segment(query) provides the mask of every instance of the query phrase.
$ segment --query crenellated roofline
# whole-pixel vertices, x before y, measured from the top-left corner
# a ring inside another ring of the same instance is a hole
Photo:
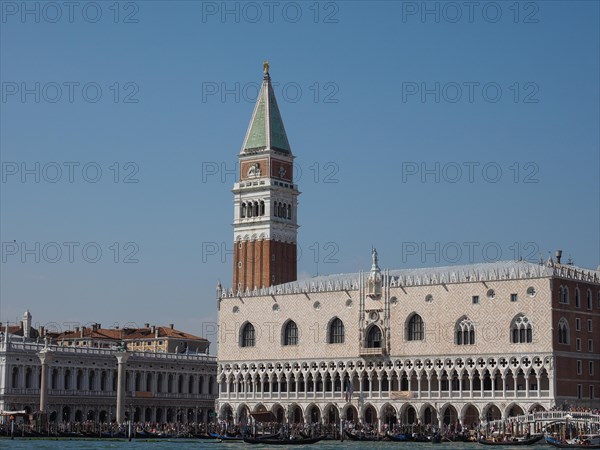
[[[549,278],[556,277],[600,284],[600,271],[582,268],[574,266],[549,263],[540,264],[523,261],[500,261],[496,262],[456,266],[393,270],[382,270],[383,280],[384,285],[388,287],[438,285],[477,282],[499,281],[519,279]],[[236,291],[232,289],[220,289],[217,293],[218,298],[231,298],[294,294],[341,291],[358,291],[365,282],[368,272],[355,273],[326,275],[268,287]]]

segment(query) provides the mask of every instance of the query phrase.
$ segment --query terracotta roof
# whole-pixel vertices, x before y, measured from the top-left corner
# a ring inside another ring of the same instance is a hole
[[[157,337],[162,338],[182,339],[200,341],[207,341],[206,339],[168,327],[159,326],[153,331],[151,327],[137,328],[109,329],[101,328],[92,328],[88,327],[78,330],[70,330],[62,333],[57,336],[58,340],[73,339],[79,339],[84,338],[113,340],[117,341],[124,340],[151,339]],[[156,331],[158,331],[158,336],[155,335]]]
[[[8,333],[14,335],[19,336],[23,336],[24,332],[23,328],[21,324],[17,325],[9,325],[8,328]],[[30,327],[30,338],[37,338],[39,335],[38,330],[32,327]],[[0,332],[5,332],[6,330],[6,326],[5,324],[0,327]]]

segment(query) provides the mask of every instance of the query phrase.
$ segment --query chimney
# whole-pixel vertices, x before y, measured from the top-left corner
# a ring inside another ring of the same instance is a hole
[[[174,329],[174,324],[172,323],[170,324],[169,325],[170,329]]]
[[[44,326],[40,326],[39,329],[39,334],[40,336],[44,336],[45,334],[45,328]]]
[[[149,323],[145,323],[144,326],[144,328],[149,328],[150,324],[149,326]]]
[[[556,252],[556,260],[559,265],[561,263],[562,251],[563,250],[558,249]]]
[[[151,328],[151,332],[154,333],[156,329],[157,328],[153,325]]]

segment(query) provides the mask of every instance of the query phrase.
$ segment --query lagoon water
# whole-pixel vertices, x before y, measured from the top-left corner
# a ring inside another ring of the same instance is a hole
[[[337,450],[350,449],[389,450],[398,448],[404,450],[428,450],[432,449],[441,450],[474,450],[478,449],[482,450],[488,447],[475,443],[444,443],[440,444],[384,442],[322,441],[316,444],[303,446],[283,446],[253,445],[242,443],[220,443],[216,441],[204,440],[170,439],[160,440],[134,440],[130,442],[126,440],[105,440],[28,439],[16,438],[12,440],[3,437],[0,441],[0,449],[21,450],[29,449],[42,450],[86,450],[115,449],[140,450],[144,449],[155,450],[195,450],[212,449],[235,450],[244,448],[261,450],[268,449],[292,449]],[[527,448],[551,448],[542,442]],[[507,446],[502,449],[517,449],[522,447]]]

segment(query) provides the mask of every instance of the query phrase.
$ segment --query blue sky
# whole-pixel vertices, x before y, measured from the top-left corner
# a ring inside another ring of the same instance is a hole
[[[143,323],[170,324],[194,334],[207,334],[216,318],[215,284],[232,284],[232,174],[250,117],[265,58],[270,61],[276,96],[296,159],[299,190],[299,276],[368,270],[372,244],[378,248],[382,268],[433,266],[516,258],[536,260],[559,248],[578,265],[595,269],[600,264],[599,181],[599,6],[597,2],[482,2],[467,7],[463,2],[281,2],[270,7],[262,2],[110,2],[85,2],[71,11],[60,2],[27,2],[28,14],[20,2],[3,2],[0,20],[0,75],[2,83],[0,142],[2,151],[0,321],[17,321],[27,306],[36,322],[61,328],[97,321],[106,326]]]

